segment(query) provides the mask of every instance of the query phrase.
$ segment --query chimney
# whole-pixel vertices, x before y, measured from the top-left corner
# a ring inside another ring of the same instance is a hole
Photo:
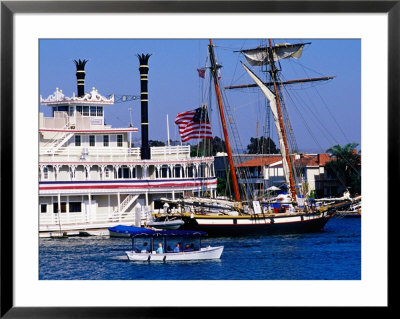
[[[138,54],[139,61],[140,65],[139,65],[141,88],[141,132],[142,138],[141,155],[141,159],[150,159],[150,151],[148,133],[148,73],[149,68],[148,65],[148,60],[152,54]]]
[[[85,71],[84,69],[86,64],[88,60],[81,60],[79,59],[78,61],[74,60],[74,62],[76,66],[77,87],[77,93],[78,97],[83,97],[84,95],[85,75]]]

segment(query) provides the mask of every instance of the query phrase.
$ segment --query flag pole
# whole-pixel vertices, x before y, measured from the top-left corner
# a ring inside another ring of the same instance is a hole
[[[167,133],[167,145],[170,146],[170,142],[169,127],[168,114],[166,115]]]

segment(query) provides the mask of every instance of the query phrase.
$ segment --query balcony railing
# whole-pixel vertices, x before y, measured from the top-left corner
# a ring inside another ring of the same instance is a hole
[[[74,161],[98,161],[102,162],[123,161],[131,161],[140,160],[141,153],[140,148],[114,147],[60,147],[54,154],[50,154],[52,147],[40,147],[40,161],[47,161],[45,160],[65,162]],[[204,162],[213,161],[213,157],[202,158],[196,157],[190,157],[190,146],[169,146],[164,147],[151,147],[151,161],[161,163],[171,161],[200,161]]]
[[[76,161],[106,161],[136,159],[140,159],[140,148],[112,147],[106,147],[102,148],[98,147],[94,148],[68,147],[60,147],[54,155],[58,156],[57,157],[57,161]],[[41,160],[45,160],[46,156],[49,158],[53,159],[53,155],[49,156],[48,152],[52,149],[48,147],[40,147],[40,153]]]

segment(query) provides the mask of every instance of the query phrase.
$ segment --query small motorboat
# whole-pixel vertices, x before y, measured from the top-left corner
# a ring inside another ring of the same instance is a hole
[[[220,259],[224,248],[224,246],[211,247],[201,247],[201,238],[207,236],[207,233],[201,231],[177,230],[156,230],[145,228],[130,226],[124,226],[118,230],[119,225],[111,228],[118,228],[111,231],[115,232],[122,231],[125,235],[129,234],[132,239],[132,249],[125,252],[130,261],[144,261],[148,262],[153,261],[161,262],[172,261],[188,261],[205,260]],[[166,249],[168,242],[171,238],[175,240],[188,239],[192,240],[195,239],[199,240],[199,244],[178,248],[180,244],[176,244],[176,248],[174,250]],[[139,238],[150,239],[151,243],[148,249],[138,249],[135,245],[135,239]],[[154,241],[159,241],[158,245],[162,247],[162,251],[156,250],[154,248]]]
[[[159,229],[171,230],[175,230],[180,228],[184,223],[185,222],[181,219],[167,219],[163,220],[159,219],[154,219],[154,220],[147,223],[147,226]]]

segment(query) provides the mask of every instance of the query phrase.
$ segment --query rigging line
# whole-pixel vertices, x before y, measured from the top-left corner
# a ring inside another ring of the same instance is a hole
[[[235,67],[234,72],[231,79],[231,85],[230,83],[231,87],[233,85],[236,74],[238,68],[239,62],[239,56],[236,60],[236,64]],[[236,80],[236,81],[240,79],[240,78],[244,76],[244,73],[242,73],[242,75],[237,79]]]
[[[292,102],[294,106],[294,108],[297,112],[300,118],[303,122],[307,130],[314,141],[320,148],[322,151],[322,148],[318,141],[316,140],[314,135],[311,130],[309,126],[305,120],[303,116],[293,100],[291,96],[292,95],[287,94],[286,89],[284,89],[285,92],[289,98]]]
[[[289,94],[288,91],[289,91],[287,87],[284,87],[284,89],[285,93],[289,96],[292,101],[294,105],[298,105],[303,106],[303,109],[307,111],[308,110],[311,115],[310,118],[314,125],[330,143],[334,142],[337,143],[335,136],[331,134],[332,133],[327,130],[326,129],[327,125],[324,125],[322,122],[323,117],[317,117],[318,108],[314,106],[314,109],[311,109],[309,105],[302,98],[299,94]],[[314,105],[314,103],[310,98],[307,91],[302,91],[307,97],[310,103]],[[331,139],[332,140],[330,140],[326,134],[328,134]],[[297,102],[293,100],[296,98]]]
[[[323,98],[316,89],[317,94],[320,96],[320,97],[323,103],[323,104],[328,111],[335,123],[336,124],[343,135],[348,143],[350,143],[350,142],[343,130],[332,113],[331,112],[328,107],[327,104]]]
[[[233,194],[230,183],[230,179],[229,164],[227,160],[227,156],[223,156],[223,160],[225,171],[226,182],[225,189],[230,196],[228,197],[232,198],[233,196]],[[223,136],[222,129],[222,125],[220,121],[216,121],[218,122],[220,136]],[[224,151],[226,154],[226,144],[224,144]],[[218,108],[217,109],[218,111],[216,112],[219,112]],[[210,93],[212,92],[210,89]]]
[[[346,141],[349,142],[349,140],[341,127],[334,116],[331,112],[325,100],[320,94],[318,90],[314,87],[314,89],[317,94],[320,98],[323,104],[327,110],[329,114],[337,126],[339,130],[343,135]],[[309,68],[308,68],[299,62],[297,63],[303,68],[304,72],[308,75],[306,71],[306,69],[308,69],[320,75],[325,75],[321,73],[314,70],[312,70]]]
[[[234,85],[233,84],[238,82],[238,80],[239,80],[245,76],[245,72],[241,72],[243,73],[236,79],[235,78],[238,67],[240,60],[240,54],[238,54],[238,58],[236,59],[236,63],[233,75],[231,79],[231,81],[230,86]],[[246,42],[246,40],[244,40],[240,50],[243,49],[244,45]]]
[[[289,134],[288,139],[290,146],[290,150],[294,153],[298,152],[298,148],[297,144],[290,121],[289,120],[287,109],[285,104],[283,102],[282,109],[285,119],[285,125]],[[295,156],[292,156],[289,158],[291,162],[294,169],[295,184],[299,184],[302,179],[303,179],[302,175],[303,175],[300,169],[296,164],[296,160]]]
[[[292,60],[291,62],[303,68],[303,69],[307,69],[307,70],[315,73],[321,76],[326,76],[326,74],[319,72],[306,66],[301,63],[302,62]]]
[[[222,98],[224,101],[225,108],[226,112],[226,116],[228,117],[228,121],[226,121],[230,124],[228,125],[231,138],[232,136],[233,143],[232,143],[236,150],[237,157],[235,158],[238,158],[241,163],[244,157],[240,154],[243,152],[243,148],[240,137],[237,130],[237,125],[235,121],[235,118],[233,114],[225,91],[223,91],[222,94]],[[253,187],[252,186],[248,181],[249,172],[248,168],[240,169],[235,167],[235,173],[237,174],[244,175],[240,177],[245,180],[251,192],[253,191]],[[240,170],[241,171],[244,171],[244,174],[240,174]],[[247,194],[246,192],[246,196],[247,198]]]
[[[321,136],[323,136],[330,144],[334,143],[329,139],[332,138],[334,142],[335,140],[336,139],[332,136],[328,136],[330,135],[329,131],[325,130],[324,127],[321,122],[318,121],[318,119],[314,119],[315,115],[311,110],[309,110],[307,104],[296,103],[290,95],[290,98],[295,105],[302,106],[305,111],[310,111],[311,113],[311,117],[310,115],[309,120],[313,126],[316,130],[320,131]],[[325,152],[325,150],[317,141],[314,133],[307,121],[304,118],[302,114],[301,114],[301,118],[309,133],[319,147],[321,151],[321,152]],[[298,110],[298,106],[296,110],[299,113],[301,113],[299,109]]]
[[[303,102],[304,107],[309,111],[311,115],[310,119],[314,122],[313,118],[315,118],[314,126],[315,125],[320,130],[322,134],[330,144],[337,143],[339,143],[336,137],[336,135],[332,134],[330,130],[328,130],[328,124],[324,124],[324,116],[322,115],[318,115],[318,108],[307,94],[307,98],[309,102],[310,103]]]
[[[345,161],[346,161],[353,170],[355,172],[359,175],[358,171],[357,170],[347,158],[346,159],[344,155],[343,157],[343,153],[342,156]],[[332,138],[337,144],[339,144],[333,136]],[[328,132],[327,130],[328,134],[330,134],[329,130]],[[324,133],[324,130],[321,131]]]
[[[322,102],[322,103],[335,123],[339,130],[343,135],[345,139],[345,140],[349,142],[349,141],[346,135],[341,127],[332,113],[328,107],[328,106],[326,102],[320,94],[318,90],[314,87],[316,86],[312,86]]]
[[[318,141],[314,138],[314,136],[311,132],[307,123],[304,119],[300,111],[296,105],[296,103],[293,103],[294,107],[302,120],[303,120],[304,123],[311,136],[314,140],[315,142],[320,148],[322,151],[322,148]],[[350,161],[343,156],[342,156],[344,160],[348,163],[350,167],[352,167],[355,172],[359,175],[360,175]],[[343,185],[346,186],[344,181],[338,173],[339,172],[334,172],[336,176]],[[290,95],[288,95],[290,99],[294,102],[292,99]]]
[[[258,94],[258,98],[252,100],[248,100],[248,103],[242,104],[238,106],[233,107],[234,112],[235,111],[244,107],[248,107],[249,105],[253,105],[260,101],[265,100],[265,98],[261,98],[263,97],[259,95],[258,92],[253,92]],[[251,93],[253,93],[252,91]],[[250,95],[250,92],[249,93]]]
[[[234,143],[233,143],[236,147],[236,154],[240,154],[243,149],[241,142],[239,133],[238,133],[236,124],[234,116],[232,113],[232,110],[228,101],[228,99],[225,90],[222,90],[222,98],[224,101],[225,108],[226,112],[225,116],[229,118],[227,122],[229,123],[228,127],[231,134],[230,135],[233,139]],[[240,173],[240,169],[239,171],[236,167],[234,168],[236,176]],[[221,81],[221,79],[217,81],[219,82],[223,82],[223,78]],[[249,173],[243,175],[245,176],[245,177],[250,175],[247,174]],[[239,155],[240,160],[242,156]],[[247,196],[247,192],[245,192],[246,194],[246,198]]]

